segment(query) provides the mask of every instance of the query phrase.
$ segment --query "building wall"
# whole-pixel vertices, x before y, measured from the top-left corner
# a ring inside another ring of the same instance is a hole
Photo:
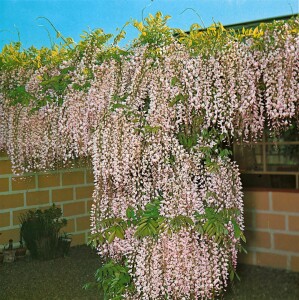
[[[17,243],[19,240],[19,215],[29,209],[46,208],[50,206],[54,203],[62,209],[64,217],[68,220],[68,225],[61,230],[72,234],[73,239],[72,245],[86,244],[89,231],[89,214],[92,202],[93,180],[91,169],[81,163],[77,163],[72,169],[61,169],[47,172],[33,173],[29,173],[22,176],[17,176],[12,174],[11,165],[10,161],[5,153],[0,153],[0,234],[0,247],[7,243],[11,237]]]
[[[17,242],[19,238],[19,215],[29,209],[42,208],[47,208],[53,203],[61,207],[64,215],[68,220],[68,224],[64,231],[74,234],[72,245],[86,244],[89,231],[89,214],[92,202],[93,180],[91,169],[84,166],[76,166],[71,169],[61,169],[53,171],[27,174],[21,177],[16,176],[12,174],[10,161],[5,153],[0,153],[0,233],[0,245],[7,244],[10,238]],[[299,192],[246,191],[244,195],[246,236],[247,240],[245,247],[249,251],[247,255],[241,254],[239,260],[244,263],[285,269],[299,272]]]
[[[249,251],[247,255],[242,254],[240,257],[240,262],[257,265],[266,266],[277,268],[281,268],[294,271],[299,271],[299,191],[246,191],[244,196],[245,216],[245,225],[246,229],[245,234],[247,241],[245,248]]]

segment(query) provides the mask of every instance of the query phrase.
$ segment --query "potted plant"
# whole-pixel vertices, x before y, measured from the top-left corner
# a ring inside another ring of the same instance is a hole
[[[3,261],[4,262],[10,263],[15,261],[15,250],[13,248],[13,241],[14,240],[10,239],[7,248],[4,247],[4,253],[3,251],[4,256]]]
[[[39,209],[35,210],[30,210],[20,216],[21,229],[20,233],[30,253],[33,258],[48,259],[52,259],[56,257],[59,253],[58,240],[59,242],[59,233],[62,227],[66,226],[67,220],[62,217],[62,213],[61,209],[57,207],[53,204],[50,208],[43,210],[43,211]]]
[[[19,242],[19,247],[15,249],[15,255],[17,260],[22,259],[26,256],[27,249],[23,244],[23,242],[21,238]]]
[[[66,233],[64,232],[59,238],[59,248],[63,256],[67,256],[69,253],[70,247],[72,240],[72,235],[70,233]]]

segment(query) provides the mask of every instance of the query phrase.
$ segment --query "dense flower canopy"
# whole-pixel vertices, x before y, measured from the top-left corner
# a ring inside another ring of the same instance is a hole
[[[234,271],[243,228],[243,210],[241,186],[237,165],[230,159],[230,148],[232,139],[247,141],[259,139],[266,127],[276,134],[294,124],[298,124],[299,106],[299,19],[262,25],[258,28],[241,32],[227,31],[219,24],[202,31],[194,25],[189,34],[167,28],[166,19],[159,12],[155,17],[151,16],[142,23],[135,22],[134,26],[140,30],[140,37],[127,49],[117,48],[116,43],[125,32],[120,32],[111,46],[106,45],[110,36],[99,30],[87,34],[77,46],[68,38],[62,47],[38,50],[34,48],[22,51],[18,43],[6,46],[0,56],[0,147],[8,151],[16,173],[54,168],[58,162],[66,162],[77,157],[91,157],[95,180],[94,203],[91,214],[92,238],[100,254],[109,261],[109,267],[123,277],[115,277],[108,285],[109,299],[120,295],[126,299],[185,299],[212,298],[220,294],[227,284],[228,274]],[[100,276],[105,277],[104,268]]]

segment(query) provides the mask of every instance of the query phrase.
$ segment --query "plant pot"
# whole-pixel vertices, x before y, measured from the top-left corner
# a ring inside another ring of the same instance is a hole
[[[60,252],[62,256],[67,256],[69,253],[70,247],[72,240],[72,238],[68,238],[60,237],[59,240],[59,252]]]
[[[4,255],[1,251],[0,256],[0,264],[3,263],[4,257]]]
[[[37,240],[36,241],[38,257],[39,259],[44,260],[54,259],[56,256],[58,242],[58,238],[55,234],[54,236],[46,236],[42,237]]]
[[[26,256],[27,249],[24,247],[20,248],[17,248],[15,251],[15,255],[17,260],[19,260],[25,258]]]
[[[4,257],[3,262],[7,263],[11,263],[15,261],[15,250],[5,250],[4,253]]]

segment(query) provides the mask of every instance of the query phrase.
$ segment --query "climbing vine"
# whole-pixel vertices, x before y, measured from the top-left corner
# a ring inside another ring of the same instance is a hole
[[[299,102],[299,20],[295,18],[288,21],[261,25],[254,29],[237,31],[227,30],[219,23],[204,30],[198,25],[192,25],[189,34],[167,26],[168,17],[158,13],[140,22],[131,22],[141,33],[125,50],[117,45],[125,33],[123,29],[116,37],[99,30],[84,33],[78,45],[71,38],[64,38],[62,44],[40,49],[33,48],[23,49],[20,43],[7,44],[0,54],[0,147],[9,153],[15,173],[54,168],[75,158],[91,157],[95,182],[93,197],[94,201],[91,213],[91,241],[105,261],[97,273],[98,286],[104,290],[106,299],[208,299],[218,297],[227,285],[228,277],[233,278],[237,262],[237,255],[244,237],[242,194],[238,168],[231,158],[231,140],[253,141],[259,138],[266,128],[276,135],[291,126],[298,126]]]

